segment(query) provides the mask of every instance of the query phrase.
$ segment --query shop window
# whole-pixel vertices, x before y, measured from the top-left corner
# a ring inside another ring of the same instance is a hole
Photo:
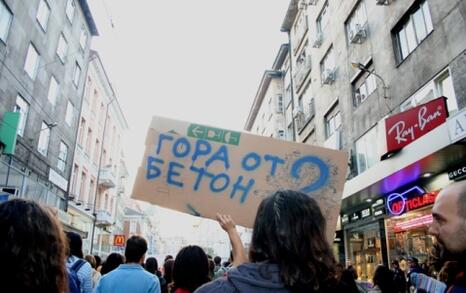
[[[360,174],[373,166],[378,162],[377,149],[377,126],[375,126],[355,142],[356,159],[357,167],[357,173]]]
[[[433,26],[430,11],[428,5],[428,1],[419,1],[412,7],[408,13],[395,28],[393,32],[395,39],[396,54],[398,58],[398,62],[400,62],[407,58],[408,55],[416,49],[419,45],[429,34],[433,30]]]

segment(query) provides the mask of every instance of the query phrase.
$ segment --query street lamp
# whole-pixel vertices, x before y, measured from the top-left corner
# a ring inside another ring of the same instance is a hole
[[[388,99],[387,92],[388,87],[387,87],[383,78],[372,70],[373,71],[368,70],[364,65],[358,62],[351,62],[352,67],[368,73],[370,75],[372,74],[382,82],[384,94],[383,95],[385,99]]]
[[[94,196],[93,205],[93,217],[94,215],[91,237],[90,250],[90,254],[94,253],[93,252],[94,240],[96,224],[97,219],[96,206],[97,199],[99,188],[99,184],[100,176],[102,161],[102,156],[105,140],[109,108],[112,103],[116,100],[116,97],[114,97],[107,103],[106,108],[106,110],[104,122],[104,126],[101,141],[101,145],[99,158],[99,162],[97,172],[98,170],[96,181],[96,188]]]

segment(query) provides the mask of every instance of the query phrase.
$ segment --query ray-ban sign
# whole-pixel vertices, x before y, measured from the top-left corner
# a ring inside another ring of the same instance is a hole
[[[446,98],[442,96],[436,99],[406,111],[390,117],[385,120],[387,148],[387,153],[398,151],[407,145],[431,131],[446,121],[448,114],[446,102]]]

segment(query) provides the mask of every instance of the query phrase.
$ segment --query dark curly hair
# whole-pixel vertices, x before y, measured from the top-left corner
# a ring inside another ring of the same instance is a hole
[[[276,192],[262,201],[258,209],[254,225],[249,255],[251,262],[264,262],[277,264],[280,269],[280,274],[282,281],[288,289],[293,292],[332,292],[336,284],[335,271],[336,262],[325,236],[326,222],[316,201],[305,194],[297,191],[286,190]]]
[[[125,263],[124,257],[121,254],[114,252],[109,255],[108,256],[106,260],[102,265],[101,272],[100,270],[101,275],[104,275],[112,271],[117,268],[122,264]]]
[[[20,199],[14,199],[0,204],[0,250],[0,258],[2,262],[0,269],[0,283],[3,288],[14,288],[15,292],[41,292],[62,293],[68,291],[68,283],[65,265],[67,245],[64,233],[60,224],[53,214],[47,209],[42,207],[37,203]]]
[[[194,245],[190,245],[181,249],[176,256],[173,268],[173,275],[174,289],[181,288],[193,292],[202,285],[210,281],[209,274],[209,264],[207,255],[201,247]]]

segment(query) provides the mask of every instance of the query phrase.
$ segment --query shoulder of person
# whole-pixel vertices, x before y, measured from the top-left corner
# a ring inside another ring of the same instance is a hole
[[[220,278],[205,284],[197,289],[196,289],[194,293],[210,293],[219,292],[228,293],[232,293],[236,292],[235,289],[227,279],[227,278],[223,277],[221,278]]]

